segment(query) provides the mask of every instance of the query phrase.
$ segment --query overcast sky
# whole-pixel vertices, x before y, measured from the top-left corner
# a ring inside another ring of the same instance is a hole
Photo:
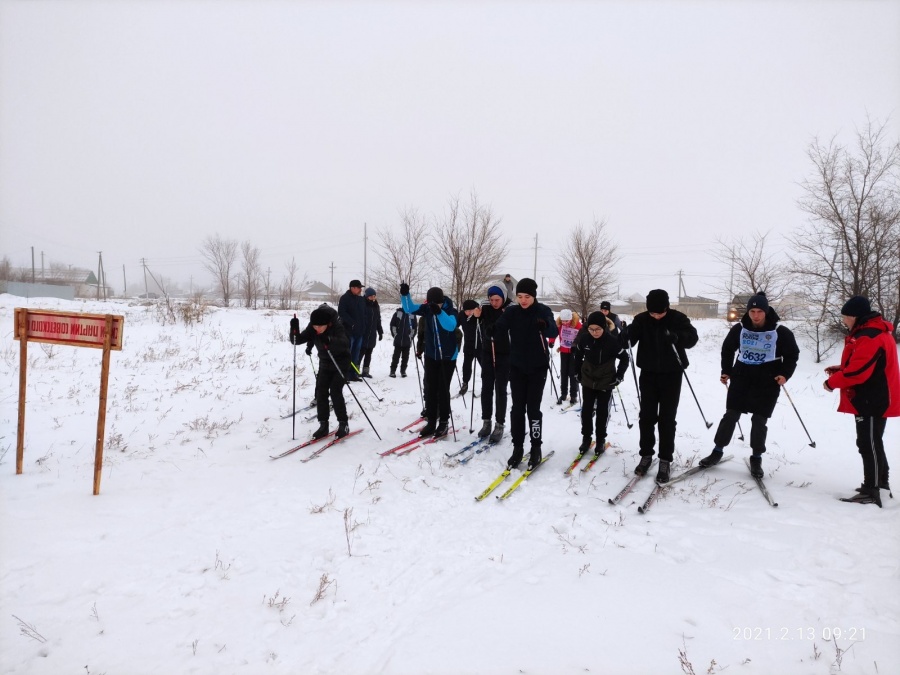
[[[849,139],[868,119],[889,120],[893,139],[900,125],[900,1],[714,2],[363,2],[0,0],[0,254],[18,265],[53,261],[94,268],[101,249],[109,281],[120,292],[124,275],[131,293],[143,292],[140,258],[157,274],[198,286],[210,281],[200,262],[199,245],[210,234],[254,242],[275,279],[293,255],[309,277],[329,283],[332,263],[337,287],[363,275],[363,223],[368,223],[370,270],[378,228],[397,227],[404,207],[440,216],[450,195],[476,193],[502,220],[496,234],[509,242],[510,255],[501,271],[531,277],[537,236],[537,281],[546,292],[556,276],[559,253],[572,227],[602,218],[624,257],[617,270],[622,295],[661,287],[676,295],[680,269],[690,295],[707,294],[727,273],[710,257],[716,241],[770,231],[774,245],[805,221],[798,184],[811,171],[805,150],[813,137]]]

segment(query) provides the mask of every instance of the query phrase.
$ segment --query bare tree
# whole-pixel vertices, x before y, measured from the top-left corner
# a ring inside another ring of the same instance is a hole
[[[481,204],[473,190],[467,204],[461,204],[458,196],[450,198],[446,214],[436,224],[433,236],[434,249],[437,253],[435,263],[439,263],[450,282],[450,293],[460,305],[464,299],[478,297],[484,294],[487,281],[507,255],[507,245],[496,233],[501,220],[493,214],[490,206]]]
[[[728,286],[721,286],[715,289],[724,293],[729,301],[735,293],[742,294],[764,291],[771,302],[777,302],[784,294],[790,283],[791,275],[785,261],[771,251],[771,247],[767,247],[767,240],[771,232],[763,233],[756,232],[748,238],[741,237],[733,241],[717,238],[718,247],[713,253],[714,257],[731,269]]]
[[[605,233],[607,222],[595,220],[589,229],[580,224],[574,228],[564,249],[557,261],[560,284],[555,289],[561,301],[584,317],[591,311],[598,308],[602,298],[612,290],[614,278],[614,269],[622,257],[618,254],[618,246]]]
[[[279,287],[279,309],[288,309],[294,307],[295,299],[299,301],[299,291],[304,287],[307,282],[307,275],[305,274],[299,278],[296,260],[293,256],[290,261],[285,264],[285,274]]]
[[[220,292],[225,306],[229,305],[232,295],[232,284],[233,280],[232,271],[237,258],[238,244],[236,240],[226,239],[217,234],[206,238],[200,248],[200,252],[204,262],[204,266],[213,276]]]
[[[874,308],[894,324],[894,339],[898,339],[898,320],[900,316],[900,142],[887,140],[886,124],[877,125],[868,119],[866,127],[857,131],[854,149],[840,145],[834,137],[826,146],[815,140],[808,147],[808,155],[813,164],[813,174],[800,184],[806,194],[799,201],[800,208],[811,216],[809,223],[798,230],[791,239],[794,249],[793,264],[796,272],[804,281],[803,285],[814,292],[829,294],[821,301],[829,307],[833,320],[845,300],[853,295],[866,295]]]
[[[427,220],[414,207],[408,207],[400,214],[401,220],[400,233],[396,234],[390,229],[384,228],[378,229],[378,255],[380,264],[370,277],[370,281],[384,299],[399,299],[398,286],[401,281],[406,281],[417,291],[422,290],[416,288],[417,274],[423,263],[428,239]]]
[[[241,244],[242,260],[241,267],[239,271],[239,281],[245,308],[256,307],[257,302],[261,287],[261,276],[260,249],[254,246],[248,239]]]

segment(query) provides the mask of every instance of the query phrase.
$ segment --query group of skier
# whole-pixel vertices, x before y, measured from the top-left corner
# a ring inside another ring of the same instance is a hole
[[[485,302],[467,299],[459,312],[440,287],[429,288],[422,303],[413,302],[408,284],[399,284],[401,304],[389,323],[395,346],[389,375],[406,377],[409,351],[414,346],[423,363],[424,425],[420,437],[447,435],[452,424],[450,388],[460,350],[464,356],[461,395],[467,392],[475,361],[480,369],[482,426],[477,436],[498,444],[505,432],[509,391],[513,401],[509,413],[513,451],[507,462],[507,471],[518,467],[525,458],[525,440],[529,441],[528,471],[542,463],[543,419],[541,404],[555,346],[560,356],[558,404],[576,404],[581,394],[581,456],[594,447],[595,460],[605,450],[612,395],[625,377],[635,345],[639,410],[639,461],[633,472],[640,477],[648,472],[654,461],[658,434],[657,484],[668,483],[675,445],[676,415],[689,364],[687,351],[698,343],[698,332],[685,314],[671,307],[665,290],[654,289],[646,297],[646,310],[635,315],[630,325],[618,317],[606,300],[582,322],[577,313],[564,308],[556,320],[550,308],[537,301],[537,282],[526,277],[514,284],[515,303],[510,295],[511,278],[507,274],[503,284],[489,286]],[[856,494],[843,501],[881,505],[880,489],[889,489],[888,464],[882,442],[887,417],[900,416],[900,377],[891,324],[873,311],[867,299],[858,295],[842,306],[842,319],[849,331],[840,364],[826,368],[826,390],[841,389],[840,410],[856,416],[857,446],[863,461],[864,479]],[[800,352],[793,333],[785,326],[763,292],[751,296],[741,321],[732,326],[721,345],[721,383],[728,387],[725,412],[716,429],[712,451],[698,463],[704,469],[720,462],[742,414],[750,414],[750,474],[763,478],[762,458],[766,450],[767,424],[783,386],[793,376]],[[320,368],[316,383],[317,415],[321,426],[313,436],[328,434],[328,398],[332,400],[339,427],[337,436],[348,434],[346,407],[340,387],[358,373],[368,377],[374,335],[383,336],[375,292],[354,279],[336,311],[324,305],[311,312],[310,325],[301,333],[294,318],[291,329],[291,341],[319,349]]]

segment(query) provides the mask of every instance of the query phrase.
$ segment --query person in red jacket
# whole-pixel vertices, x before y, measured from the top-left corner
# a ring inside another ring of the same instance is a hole
[[[840,402],[837,411],[854,414],[856,420],[857,446],[863,462],[864,479],[855,496],[841,499],[841,501],[882,506],[880,489],[889,490],[889,468],[884,448],[883,439],[887,418],[900,416],[900,370],[898,366],[897,347],[891,334],[894,327],[877,312],[872,311],[869,300],[862,296],[853,296],[841,309],[841,320],[850,332],[846,338],[840,364],[825,368],[828,377],[823,386],[829,392],[840,388]]]

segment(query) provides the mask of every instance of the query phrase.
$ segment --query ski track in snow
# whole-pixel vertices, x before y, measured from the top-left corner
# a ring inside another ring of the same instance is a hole
[[[379,442],[361,414],[354,415],[350,428],[366,430],[303,464],[316,445],[277,461],[268,457],[307,439],[315,423],[283,420],[291,405],[294,349],[285,341],[290,312],[217,310],[196,326],[160,325],[152,307],[109,303],[33,300],[35,307],[125,314],[125,349],[112,358],[101,496],[91,496],[100,352],[30,344],[24,475],[14,476],[19,344],[3,333],[0,459],[0,673],[516,673],[681,672],[680,649],[698,673],[725,668],[751,674],[888,673],[900,662],[899,501],[885,498],[884,510],[837,502],[859,482],[861,467],[853,442],[852,417],[835,414],[836,399],[821,391],[822,369],[805,350],[789,390],[818,446],[813,449],[784,396],[770,421],[765,483],[781,506],[770,508],[745,470],[746,442],[732,441],[734,459],[666,489],[646,515],[636,512],[654,485],[647,477],[616,507],[606,503],[627,481],[637,461],[637,402],[630,373],[621,388],[634,429],[628,430],[620,409],[611,412],[609,449],[588,474],[561,475],[580,442],[580,418],[553,413],[545,393],[545,450],[558,453],[507,501],[473,499],[501,471],[512,448],[508,439],[460,466],[443,455],[469,441],[469,410],[453,400],[457,435],[399,457],[376,454],[410,437],[397,429],[416,417],[421,407],[413,362],[407,379],[386,378],[392,347],[387,338],[374,349],[371,383],[382,403],[361,383],[352,386],[384,441]],[[723,321],[697,321],[701,337],[688,372],[707,419],[715,425],[723,411],[724,389],[718,382],[719,348],[727,327]],[[693,465],[713,444],[688,387],[682,388],[674,473]],[[305,407],[313,389],[309,358],[298,349],[297,403]],[[884,442],[896,464],[900,423],[891,419]],[[11,329],[13,309],[24,300],[2,295],[0,317]],[[835,627],[844,630],[840,640],[826,639]],[[27,637],[29,625],[44,641]]]

